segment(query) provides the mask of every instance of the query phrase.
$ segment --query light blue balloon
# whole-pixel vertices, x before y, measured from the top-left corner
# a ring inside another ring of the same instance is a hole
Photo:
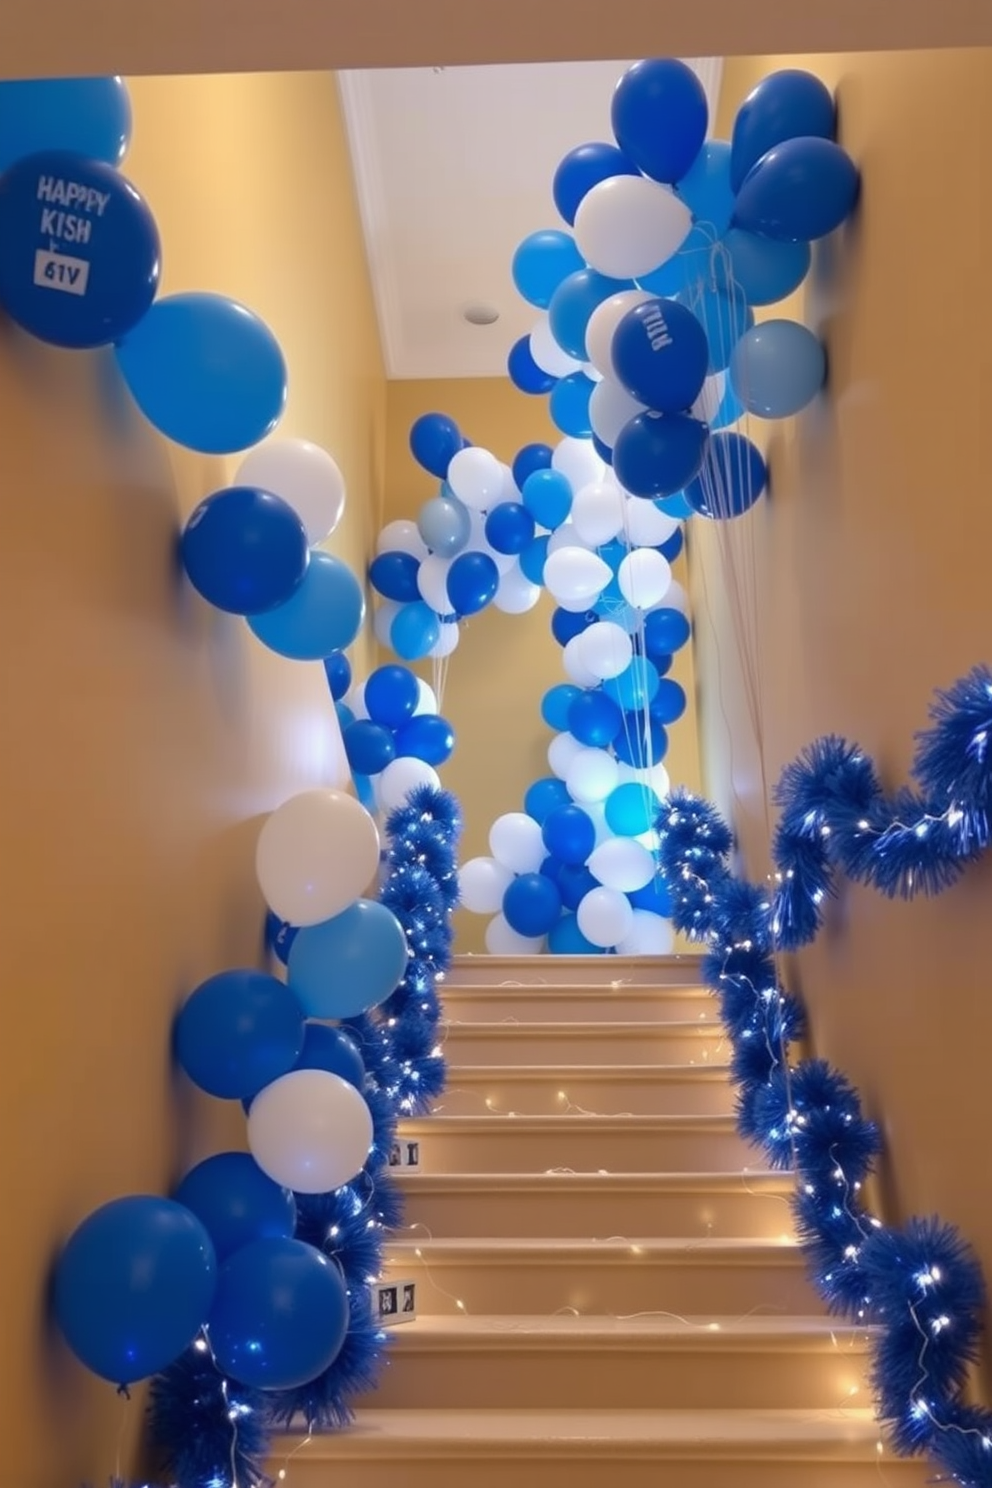
[[[440,620],[436,612],[423,601],[417,601],[402,606],[393,619],[390,629],[390,639],[393,649],[404,661],[415,661],[425,658],[440,639]]]
[[[729,226],[734,210],[735,196],[730,183],[731,145],[724,141],[712,141],[705,144],[687,174],[678,183],[677,194],[691,210],[695,222],[709,224],[714,237],[720,237]]]
[[[794,321],[779,319],[762,322],[747,332],[734,349],[730,365],[730,382],[734,392],[748,412],[763,418],[787,418],[797,413],[810,403],[823,386],[826,374],[826,356],[821,342],[808,328]]]
[[[568,516],[572,506],[573,496],[571,484],[562,472],[552,469],[542,469],[534,472],[526,479],[522,493],[523,504],[538,524],[553,531],[562,524]]]
[[[650,704],[657,693],[660,683],[660,676],[653,662],[644,657],[635,656],[624,671],[617,676],[607,679],[603,685],[603,691],[625,711],[639,710]]]
[[[725,244],[730,261],[730,273],[735,284],[751,305],[760,306],[776,303],[795,291],[805,278],[811,265],[811,251],[809,243],[781,241],[762,237],[733,227],[726,235]]]
[[[688,518],[694,516],[694,509],[685,497],[684,492],[678,492],[670,496],[656,499],[654,503],[666,515],[680,519]]]
[[[710,226],[699,223],[694,225],[679,251],[660,266],[637,280],[637,286],[655,295],[665,298],[673,298],[682,294],[692,286],[706,284],[713,276],[715,236]]]
[[[592,433],[589,411],[590,398],[595,386],[591,379],[583,372],[577,372],[560,379],[550,394],[549,409],[552,421],[564,435],[579,438],[589,438]]]
[[[556,288],[567,276],[584,268],[585,264],[572,236],[559,230],[543,230],[532,233],[519,244],[513,256],[511,271],[515,286],[524,299],[540,309],[546,309]]]
[[[445,483],[440,494],[424,503],[417,517],[417,527],[422,539],[433,552],[446,557],[453,557],[465,547],[471,532],[471,520],[468,510],[463,503],[451,494]]]
[[[288,986],[307,1016],[324,1019],[352,1018],[379,1004],[393,992],[403,976],[409,955],[405,932],[393,912],[378,902],[360,898],[341,914],[317,925],[301,929],[293,941],[288,960]]]
[[[735,424],[745,414],[745,409],[733,387],[728,376],[721,400],[716,413],[710,423],[711,430],[716,431],[727,428]]]
[[[358,635],[364,616],[365,605],[361,587],[351,570],[339,559],[319,549],[312,549],[306,576],[290,599],[276,608],[249,618],[248,623],[254,634],[273,651],[294,660],[321,660],[333,651],[346,648]]]
[[[721,290],[705,289],[701,292],[689,292],[681,298],[704,325],[710,350],[709,371],[714,372],[727,369],[733,349],[741,337],[754,323],[753,312],[739,292],[726,293]]]
[[[0,83],[0,174],[23,157],[52,150],[63,150],[116,167],[123,160],[131,134],[131,111],[128,93],[121,77],[16,80]]]
[[[612,296],[633,287],[633,281],[608,278],[588,267],[571,274],[560,283],[552,297],[548,313],[551,332],[558,345],[572,357],[583,362],[587,360],[585,336],[589,320],[599,305]]]

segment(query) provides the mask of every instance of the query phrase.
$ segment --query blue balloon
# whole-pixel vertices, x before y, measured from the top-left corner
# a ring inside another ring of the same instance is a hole
[[[549,815],[558,807],[568,805],[571,799],[565,783],[556,777],[544,777],[532,783],[528,788],[524,798],[524,811],[542,826]]]
[[[277,978],[252,970],[228,970],[205,981],[186,999],[175,1024],[174,1044],[176,1059],[192,1081],[208,1093],[224,1100],[250,1096],[292,1069],[304,1043],[304,1015],[294,995]]]
[[[811,264],[811,249],[807,242],[787,242],[759,236],[734,226],[727,234],[724,245],[730,260],[730,272],[734,285],[754,307],[776,303],[793,293],[805,279]]]
[[[667,496],[681,491],[699,470],[709,435],[707,425],[684,414],[664,415],[649,411],[635,416],[620,432],[614,450],[614,467],[620,484],[633,495],[643,497]]]
[[[577,805],[559,806],[547,816],[542,826],[543,841],[547,850],[567,865],[583,864],[595,847],[595,827],[589,815]]]
[[[729,226],[733,214],[735,193],[731,186],[731,147],[726,141],[711,141],[703,145],[691,168],[679,182],[677,194],[691,210],[695,222],[706,224],[710,231],[712,239],[721,237]]]
[[[417,661],[427,656],[439,642],[441,631],[441,623],[437,614],[422,600],[402,606],[394,617],[390,627],[390,640],[393,650],[405,661]]]
[[[720,273],[719,253],[712,230],[708,225],[695,224],[678,252],[648,274],[637,278],[638,287],[663,298],[674,298],[690,288],[707,282]]]
[[[396,757],[397,751],[392,732],[369,719],[355,721],[343,732],[343,743],[348,762],[353,771],[370,777],[379,773]]]
[[[553,180],[553,196],[557,210],[568,225],[573,225],[579,205],[591,189],[602,181],[620,175],[640,176],[639,168],[615,145],[603,142],[591,142],[574,148],[565,155],[557,167]]]
[[[257,315],[231,299],[208,293],[186,293],[160,299],[116,347],[117,363],[139,408],[157,429],[180,445],[208,454],[232,454],[257,443],[275,427],[282,415],[287,395],[287,374],[283,354],[273,334]]]
[[[644,625],[645,635],[645,644],[649,654],[670,655],[688,643],[691,637],[691,626],[686,616],[676,609],[662,607],[646,613]]]
[[[716,413],[710,423],[711,432],[717,432],[734,424],[745,414],[745,409],[728,378]]]
[[[619,538],[615,538],[597,548],[597,552],[602,559],[609,564],[615,576],[618,571],[620,564],[629,553],[630,548],[627,542]]]
[[[819,78],[809,72],[797,69],[785,69],[771,74],[762,79],[744,101],[737,113],[732,133],[731,183],[734,193],[739,190],[752,167],[774,146],[792,138],[818,136],[830,140],[835,139],[836,115],[834,100],[829,90]]]
[[[637,768],[645,768],[661,762],[667,753],[668,741],[667,731],[660,721],[650,715],[646,724],[643,712],[639,710],[625,715],[624,727],[614,741],[614,750],[619,760]]]
[[[321,660],[331,652],[348,646],[354,641],[361,628],[365,609],[362,589],[351,570],[338,558],[320,549],[312,549],[306,576],[290,599],[276,608],[249,618],[248,623],[254,633],[270,650],[294,660]]]
[[[540,309],[547,309],[556,288],[570,274],[584,267],[584,261],[571,235],[557,230],[543,230],[532,233],[519,244],[513,256],[511,270],[515,287],[525,300]]]
[[[683,520],[692,517],[694,513],[693,508],[686,500],[683,492],[676,492],[672,496],[656,498],[654,504],[667,515]]]
[[[588,360],[585,337],[589,320],[598,306],[610,297],[633,287],[633,281],[608,278],[592,269],[586,268],[569,275],[556,289],[549,308],[549,322],[554,339],[567,354],[581,362]]]
[[[390,600],[401,603],[413,601],[420,598],[417,577],[420,564],[414,555],[401,551],[387,551],[374,558],[369,568],[369,580],[378,593]]]
[[[676,414],[690,408],[699,395],[707,374],[709,351],[706,332],[693,312],[676,301],[654,298],[635,306],[624,315],[615,329],[612,341],[612,360],[617,379],[638,401],[659,412]]]
[[[471,532],[471,519],[468,510],[461,501],[449,495],[439,495],[427,501],[421,508],[417,518],[417,526],[421,537],[431,551],[445,557],[453,557],[465,547]],[[419,599],[419,591],[407,598],[411,600]]]
[[[262,1238],[287,1238],[293,1235],[296,1223],[296,1203],[292,1191],[279,1185],[266,1175],[250,1155],[242,1152],[223,1152],[215,1155],[196,1165],[184,1178],[174,1194],[175,1202],[184,1206],[200,1220],[210,1237],[219,1263],[242,1247]]]
[[[310,553],[306,530],[296,511],[278,496],[249,487],[233,487],[212,494],[199,504],[186,523],[180,543],[181,560],[192,585],[214,606],[229,613],[250,616],[270,611],[288,601],[302,585],[309,567]]]
[[[0,82],[0,174],[27,156],[50,151],[70,151],[89,160],[117,167],[123,159],[130,139],[132,118],[127,89],[119,76],[105,77],[17,80]]]
[[[650,715],[666,725],[677,721],[686,712],[687,700],[684,689],[674,679],[666,678],[659,681],[658,688],[650,704]]]
[[[629,901],[634,908],[647,910],[656,914],[663,918],[671,918],[674,906],[669,892],[661,876],[657,875],[648,885],[627,895]]]
[[[352,709],[342,701],[338,701],[335,705],[335,713],[340,727],[342,731],[354,721],[356,716]]]
[[[604,950],[588,941],[579,929],[576,914],[564,914],[548,934],[548,949],[550,953],[562,955],[579,955],[604,954]]]
[[[794,321],[779,319],[762,322],[749,330],[735,348],[730,367],[730,380],[734,393],[748,412],[763,418],[787,418],[797,413],[811,402],[823,386],[826,375],[826,357],[822,343],[808,328]]]
[[[568,731],[568,714],[572,701],[580,695],[582,690],[573,684],[561,683],[554,686],[544,693],[541,703],[541,717],[548,727],[560,732]]]
[[[608,446],[593,432],[591,436],[591,442],[595,451],[605,465],[612,467],[613,461],[613,450]]]
[[[708,372],[723,371],[729,364],[733,349],[741,337],[754,323],[753,312],[741,294],[716,289],[688,292],[687,300],[704,329],[709,348]]]
[[[396,753],[398,757],[412,756],[434,766],[442,765],[450,758],[455,746],[455,734],[451,722],[437,714],[422,714],[413,718],[396,732]]]
[[[623,672],[604,681],[603,690],[625,713],[647,707],[656,696],[660,682],[657,670],[650,659],[635,655]]]
[[[690,169],[704,143],[708,122],[708,109],[705,92],[697,76],[681,61],[674,59],[647,59],[633,64],[619,81],[613,95],[611,117],[614,134],[622,149],[646,176],[669,185],[680,181]]]
[[[541,874],[557,883],[561,873],[565,867],[561,862],[552,855],[548,855],[542,862],[539,870]]]
[[[352,771],[352,779],[356,795],[359,802],[366,810],[373,814],[377,811],[378,807],[373,786],[370,777]]]
[[[685,496],[699,515],[718,520],[729,519],[744,514],[759,498],[767,485],[767,470],[763,457],[752,441],[733,431],[714,434],[710,441],[699,477],[686,487]]]
[[[567,518],[571,510],[573,495],[571,484],[563,473],[554,469],[541,469],[528,476],[522,492],[523,503],[538,524],[552,530],[561,525]]]
[[[532,443],[522,447],[517,453],[512,463],[512,473],[518,489],[522,491],[524,483],[530,474],[537,470],[551,468],[553,453],[551,446],[541,443]]]
[[[289,949],[297,932],[297,928],[283,920],[269,909],[266,913],[264,932],[266,946],[283,965],[287,963]]]
[[[622,724],[622,711],[618,704],[604,692],[594,689],[582,692],[571,703],[568,710],[568,731],[584,745],[596,748],[608,748]]]
[[[586,893],[598,886],[598,882],[585,865],[570,864],[563,866],[558,880],[559,890],[563,907],[567,910],[576,911]]]
[[[557,921],[561,913],[562,901],[556,883],[549,877],[541,873],[527,873],[515,877],[505,891],[502,903],[502,912],[511,928],[519,934],[530,937],[543,937]]]
[[[409,953],[404,930],[391,910],[376,901],[360,898],[339,915],[321,923],[301,929],[292,946],[288,964],[288,987],[310,1018],[337,1019],[355,1017],[384,1001],[395,989],[405,972]]]
[[[439,413],[427,413],[418,418],[411,427],[409,438],[411,452],[418,463],[429,472],[441,479],[445,478],[451,459],[463,448],[463,436],[454,421],[446,415]]]
[[[735,226],[776,240],[809,242],[825,236],[837,229],[855,209],[861,181],[856,167],[843,148],[829,140],[814,137],[791,139],[772,148],[755,164],[741,186],[736,202]]]
[[[292,1238],[269,1238],[254,1242],[231,1255],[219,1269],[216,1296],[209,1317],[210,1347],[221,1372],[245,1385],[268,1390],[292,1389],[307,1383],[323,1373],[337,1357],[346,1336],[349,1317],[348,1297],[341,1268],[314,1247]]]
[[[683,530],[679,528],[663,543],[657,548],[670,564],[675,562],[683,550],[684,544]]]
[[[335,650],[323,659],[324,669],[332,699],[337,702],[344,698],[351,685],[352,671],[350,663],[346,655],[341,650]]]
[[[448,571],[446,582],[447,593],[453,610],[459,617],[471,615],[483,610],[494,598],[499,584],[499,571],[493,558],[484,552],[470,551],[461,554],[455,558]]]
[[[530,395],[545,395],[553,389],[557,380],[556,376],[545,371],[535,362],[531,351],[529,334],[519,338],[512,346],[507,358],[507,369],[510,380],[518,390]]]
[[[365,1067],[357,1043],[344,1030],[316,1022],[307,1022],[303,1049],[294,1067],[295,1070],[314,1069],[326,1071],[337,1075],[360,1092],[364,1091],[366,1076]]]
[[[67,348],[90,348],[110,344],[133,330],[149,312],[158,286],[161,254],[157,228],[147,204],[131,184],[111,166],[66,152],[46,151],[20,160],[0,176],[0,304],[22,328],[44,341]]]
[[[165,1369],[191,1344],[210,1311],[216,1291],[217,1265],[213,1246],[204,1225],[191,1211],[169,1199],[136,1195],[114,1200],[89,1215],[71,1235],[56,1264],[53,1285],[53,1315],[71,1349],[88,1369],[114,1384],[128,1385]]]
[[[487,541],[494,550],[503,554],[520,554],[533,539],[535,530],[534,517],[521,502],[511,501],[500,503],[491,509],[486,519],[485,532]]]
[[[546,562],[549,537],[544,534],[535,537],[521,553],[518,560],[522,571],[527,579],[532,583],[539,585],[543,583],[544,566]]]
[[[572,639],[593,624],[598,623],[599,617],[594,610],[582,612],[569,611],[558,606],[552,614],[551,625],[552,634],[559,645],[563,647]]]
[[[607,797],[605,803],[605,820],[610,829],[618,836],[634,837],[646,832],[653,827],[661,808],[661,800],[651,787],[642,783],[631,781],[617,786]]]
[[[589,411],[590,400],[595,384],[584,372],[579,371],[568,375],[559,380],[552,392],[549,403],[549,410],[552,421],[563,434],[577,438],[589,438],[592,433]]]
[[[414,717],[420,698],[420,690],[417,678],[409,668],[394,664],[387,664],[377,668],[369,675],[364,688],[364,704],[371,720],[387,728],[398,729]]]

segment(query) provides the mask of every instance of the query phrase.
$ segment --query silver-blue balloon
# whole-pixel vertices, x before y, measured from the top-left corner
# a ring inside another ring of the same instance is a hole
[[[734,348],[729,369],[732,389],[746,410],[756,416],[768,419],[790,417],[806,407],[822,388],[826,377],[826,355],[822,344],[815,334],[802,324],[786,319],[776,319],[757,324],[747,331]]]

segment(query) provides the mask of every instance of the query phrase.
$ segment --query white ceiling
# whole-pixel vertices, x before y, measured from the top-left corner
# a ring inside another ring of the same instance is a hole
[[[622,61],[343,72],[339,80],[388,376],[395,379],[495,376],[504,374],[509,346],[530,330],[538,313],[521,300],[511,283],[510,266],[515,247],[530,231],[560,225],[550,192],[554,171],[564,153],[582,142],[611,139],[610,104],[614,85],[629,63]],[[714,114],[721,72],[720,58],[690,60],[705,88]],[[470,325],[462,318],[466,306],[482,303],[500,311],[499,319],[490,326]]]

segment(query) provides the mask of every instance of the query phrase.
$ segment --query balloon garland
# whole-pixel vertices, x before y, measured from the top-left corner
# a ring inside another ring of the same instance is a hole
[[[942,893],[989,844],[992,833],[992,670],[983,665],[937,696],[931,708],[932,727],[918,736],[913,772],[918,789],[884,794],[872,761],[859,748],[833,736],[817,740],[784,770],[776,794],[781,813],[773,844],[774,886],[739,880],[728,867],[733,834],[712,805],[682,790],[674,791],[658,815],[661,867],[678,929],[707,946],[702,974],[719,1001],[733,1048],[732,1077],[738,1086],[737,1115],[741,1133],[760,1146],[773,1167],[794,1169],[798,1182],[792,1208],[812,1279],[830,1310],[879,1329],[873,1348],[872,1380],[877,1409],[899,1454],[929,1454],[943,1474],[967,1488],[992,1486],[992,1412],[969,1404],[964,1391],[968,1369],[977,1357],[986,1295],[980,1264],[954,1227],[934,1218],[912,1218],[899,1228],[886,1226],[865,1208],[861,1190],[881,1146],[877,1125],[864,1117],[856,1090],[822,1059],[789,1062],[788,1044],[802,1033],[803,1007],[780,985],[774,954],[814,939],[838,870],[891,896]]]

